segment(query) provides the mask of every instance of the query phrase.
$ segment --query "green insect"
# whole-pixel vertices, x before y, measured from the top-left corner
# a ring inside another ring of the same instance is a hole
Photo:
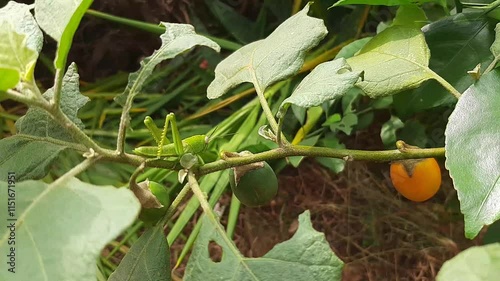
[[[155,157],[157,158],[172,157],[180,159],[185,155],[190,154],[196,156],[206,150],[210,137],[205,135],[195,135],[181,140],[176,121],[175,114],[171,113],[166,116],[163,130],[160,130],[155,124],[151,117],[147,116],[144,121],[146,126],[152,135],[158,146],[144,146],[134,149],[134,152],[138,155],[151,158]],[[170,124],[172,128],[172,135],[173,143],[166,136]]]

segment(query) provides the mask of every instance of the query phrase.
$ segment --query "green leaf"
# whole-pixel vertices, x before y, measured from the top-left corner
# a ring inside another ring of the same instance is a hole
[[[394,6],[407,5],[417,3],[426,3],[431,2],[438,3],[442,5],[444,5],[446,2],[442,0],[340,0],[330,7],[342,6],[346,5],[359,4],[373,5]]]
[[[317,45],[327,34],[327,30],[322,20],[307,16],[310,4],[307,4],[302,11],[299,12],[284,22],[271,34],[265,39],[251,43],[241,48],[229,56],[216,66],[215,73],[215,78],[209,86],[207,90],[207,98],[212,99],[217,98],[223,95],[232,88],[244,82],[248,82],[253,83],[256,88],[263,91],[270,85],[276,82],[287,78],[293,75],[299,71],[303,64],[307,51]]]
[[[500,109],[500,100],[498,96],[498,86],[500,82],[500,70],[495,70],[483,76],[476,84],[472,86],[462,95],[450,117],[445,131],[446,167],[450,172],[460,203],[461,211],[464,215],[466,237],[473,238],[477,235],[483,226],[491,224],[500,218],[500,205],[497,200],[500,196],[500,140]]]
[[[395,116],[391,116],[391,117],[388,121],[383,124],[381,129],[380,136],[382,140],[382,141],[386,147],[395,147],[395,144],[397,140],[396,131],[404,127],[404,123],[397,117]]]
[[[51,165],[57,158],[60,153],[68,148],[77,149],[81,151],[86,149],[75,144],[79,140],[74,140],[72,136],[44,110],[37,108],[30,108],[27,112],[25,116],[21,117],[16,123],[18,134],[14,136],[0,140],[0,149],[1,155],[4,155],[0,161],[0,171],[13,171],[17,173],[20,180],[33,179],[41,179],[47,174]],[[78,110],[88,102],[89,98],[80,94],[79,89],[79,77],[75,65],[71,64],[63,79],[61,91],[61,109],[71,121],[72,121],[80,128],[84,127],[83,123],[77,116]],[[45,98],[50,99],[53,95],[53,87],[44,94]],[[3,179],[5,172],[0,178]]]
[[[162,44],[159,49],[155,51],[152,55],[144,59],[141,63],[140,69],[136,72],[130,74],[127,86],[124,92],[115,98],[115,101],[121,105],[125,105],[127,99],[133,99],[142,89],[146,80],[151,74],[156,66],[163,61],[169,59],[173,58],[182,53],[187,51],[196,46],[206,46],[219,52],[220,48],[215,42],[203,36],[196,34],[193,26],[186,24],[178,24],[161,22],[162,25],[165,26],[166,30],[160,37]]]
[[[164,235],[163,229],[163,225],[157,225],[156,227],[150,228],[140,236],[140,238],[135,242],[122,260],[119,265],[109,278],[108,281],[121,281],[125,280],[134,281],[171,281],[170,264],[170,255],[169,248]]]
[[[360,39],[350,43],[342,48],[339,52],[335,57],[335,59],[342,58],[347,59],[351,57],[352,57],[366,45],[366,43],[370,41],[373,37],[368,37]]]
[[[484,16],[481,17],[479,13],[460,13],[425,26],[422,30],[432,55],[429,64],[430,68],[460,92],[465,91],[475,80],[466,73],[471,70],[479,63],[484,67],[488,66],[492,59],[490,48],[494,40],[493,21]],[[431,80],[424,83],[417,89],[399,94],[394,97],[395,107],[399,114],[410,116],[414,113],[445,104],[455,103],[456,99],[436,81]]]
[[[35,65],[38,56],[37,52],[31,49],[26,45],[28,44],[27,37],[23,34],[17,33],[15,27],[7,21],[3,21],[3,23],[0,18],[0,39],[0,90],[6,90],[15,87],[18,83],[20,79],[27,80],[31,80],[31,75]]]
[[[27,135],[18,134],[11,137],[5,138],[0,140],[0,155],[2,155],[0,162],[0,181],[7,181],[7,172],[15,172],[18,181],[33,179],[41,179],[47,174],[53,161],[57,159],[58,155],[63,151],[68,148],[63,142],[59,142],[51,138],[45,138],[35,137]]]
[[[458,255],[444,263],[436,278],[437,281],[494,281],[498,280],[498,276],[500,275],[500,244],[497,243],[488,245],[472,247],[458,254]]]
[[[212,222],[205,217],[199,235],[187,266],[184,280],[242,280],[314,280],[318,281],[325,280],[332,281],[341,279],[343,263],[332,251],[323,234],[314,230],[311,224],[309,210],[299,216],[299,228],[293,237],[289,240],[279,244],[261,258],[247,258],[242,256],[234,244],[226,235],[221,225],[217,222]],[[208,250],[208,246],[211,241],[215,242],[221,247],[223,252],[221,261],[216,263],[211,260]]]
[[[305,139],[301,141],[298,145],[311,146],[315,146],[318,141],[320,137],[320,135],[316,135]],[[292,157],[288,157],[288,160],[291,165],[296,168],[297,168],[305,157],[306,156],[290,156]]]
[[[57,69],[64,69],[66,64],[66,59],[72,44],[73,37],[84,14],[94,0],[75,0],[71,1],[63,0],[37,0],[35,3],[35,17],[40,27],[58,43],[58,47],[54,64]]]
[[[335,99],[341,97],[351,89],[358,80],[361,75],[361,71],[351,71],[351,69],[344,59],[340,58],[333,61],[323,63],[314,68],[310,74],[305,77],[292,93],[291,96],[285,99],[280,106],[279,112],[281,112],[282,108],[287,108],[291,103],[301,107],[308,108],[320,105],[326,101]]]
[[[409,120],[404,123],[404,128],[397,134],[400,140],[402,140],[409,144],[414,145],[421,148],[426,147],[428,139],[425,126],[420,123],[416,120]],[[437,142],[435,139],[431,139],[432,142],[431,146]]]
[[[491,44],[490,50],[494,57],[494,61],[491,63],[495,63],[495,66],[500,59],[500,23],[498,23],[495,28],[495,40],[492,45]]]
[[[16,122],[16,126],[18,133],[23,134],[41,137],[48,137],[65,141],[78,142],[78,140],[73,140],[73,138],[59,123],[55,122],[49,114],[44,110],[37,108],[30,108],[25,115]],[[79,89],[79,74],[78,76],[76,65],[72,62],[63,78],[61,92],[61,109],[68,117],[75,124],[81,129],[85,128],[82,122],[77,116],[78,110],[86,104],[89,100],[89,98],[80,94]],[[54,94],[54,89],[50,88],[43,96],[47,99],[51,99]]]
[[[400,25],[405,26],[421,28],[429,22],[426,16],[424,11],[419,6],[412,4],[408,5],[403,5],[399,7],[397,11],[396,16],[392,24],[392,26]]]
[[[430,56],[424,37],[420,30],[416,28],[401,26],[393,26],[385,30],[377,35],[362,48],[359,54],[347,60],[353,71],[365,71],[364,76],[364,81],[356,83],[360,88],[372,98],[391,95],[407,89],[418,87],[424,81],[428,79],[435,78],[436,75],[428,68],[428,64]]]
[[[227,31],[236,39],[240,42],[246,44],[254,41],[259,39],[258,32],[256,32],[256,27],[254,23],[243,16],[228,5],[218,0],[205,0],[205,2],[214,16],[218,19]]]
[[[335,122],[338,118],[335,114],[331,116],[328,119],[323,125],[324,126],[329,126],[329,127],[332,132],[341,131],[348,135],[350,135],[357,124],[358,123],[358,119],[357,115],[353,112],[345,112],[340,121]]]
[[[11,24],[15,32],[26,36],[26,46],[37,53],[41,51],[43,43],[43,35],[39,27],[31,13],[28,5],[19,3],[13,1],[9,1],[6,6],[0,9],[0,22],[4,21]]]
[[[0,251],[4,254],[9,252],[11,247],[15,247],[16,255],[16,273],[12,274],[6,270],[0,271],[0,280],[29,280],[33,281],[42,280],[96,280],[96,269],[95,262],[103,247],[134,222],[141,206],[131,191],[125,188],[118,189],[111,186],[96,186],[84,183],[74,178],[59,184],[48,185],[39,181],[31,181],[17,182],[14,186],[16,207],[10,219],[17,219],[9,222],[15,223],[15,246],[9,243],[12,230],[4,226],[0,230]],[[7,207],[7,183],[1,181],[0,188],[2,205]],[[0,215],[2,221],[7,222],[7,209]]]
[[[332,158],[328,157],[318,157],[314,159],[323,166],[330,170],[334,173],[339,173],[343,171],[345,167],[345,161],[341,159]],[[335,133],[327,133],[324,138],[319,141],[319,146],[332,148],[337,149],[345,149],[345,145],[341,143],[337,137]]]

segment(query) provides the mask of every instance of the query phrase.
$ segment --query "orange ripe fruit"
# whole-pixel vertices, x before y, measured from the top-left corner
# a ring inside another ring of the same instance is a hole
[[[391,180],[396,190],[406,198],[412,201],[419,202],[426,201],[436,194],[441,184],[441,175],[440,168],[437,162],[434,158],[428,158],[424,159],[418,159],[404,160],[391,163],[390,170],[390,174]]]

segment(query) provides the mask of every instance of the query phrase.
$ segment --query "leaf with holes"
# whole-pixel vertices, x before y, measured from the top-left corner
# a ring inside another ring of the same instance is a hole
[[[292,238],[275,246],[274,248],[261,258],[247,258],[242,256],[232,241],[227,237],[223,228],[217,221],[215,224],[205,217],[201,231],[198,237],[186,269],[184,280],[203,280],[207,281],[214,280],[293,280],[297,281],[306,280],[327,281],[340,280],[342,275],[343,262],[331,251],[330,247],[323,234],[314,230],[311,224],[309,210],[299,216],[299,225],[298,229]],[[216,243],[222,248],[222,260],[216,263],[211,260],[207,245],[212,241]]]
[[[477,235],[484,225],[488,225],[500,219],[500,206],[499,201],[500,193],[500,150],[500,102],[498,95],[498,85],[500,85],[500,70],[495,70],[482,76],[480,80],[466,91],[459,100],[454,111],[451,115],[445,131],[446,167],[449,171],[459,198],[461,211],[464,215],[466,237],[473,238]]]

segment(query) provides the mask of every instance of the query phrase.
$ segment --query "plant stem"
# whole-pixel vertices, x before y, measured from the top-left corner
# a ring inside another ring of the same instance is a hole
[[[55,109],[59,108],[60,104],[61,97],[61,93],[62,83],[64,75],[64,70],[62,69],[56,69],[55,77],[54,82],[54,90],[53,103],[52,101],[53,106]]]
[[[282,134],[278,124],[270,108],[266,98],[262,89],[259,84],[255,75],[255,73],[253,73],[254,78],[254,82],[253,83],[259,100],[264,113],[276,137],[279,131],[281,137],[279,138],[278,138],[280,142],[277,144],[281,145],[281,143],[288,144],[286,137]]]
[[[191,189],[193,193],[197,198],[205,214],[211,221],[216,223],[217,225],[217,219],[210,206],[202,191],[194,174],[191,170],[188,173],[188,184]]]
[[[278,125],[266,99],[263,91],[256,79],[255,74],[254,76],[254,84],[258,98],[259,100],[264,113],[274,133],[276,134],[278,130]]]
[[[450,84],[438,74],[432,71],[431,70],[431,74],[435,80],[436,80],[453,95],[458,99],[461,97],[461,93],[457,90]]]
[[[495,57],[494,59],[486,69],[483,73],[483,75],[487,74],[489,72],[494,69],[500,58],[500,57]]]
[[[237,166],[244,165],[261,161],[265,161],[293,156],[323,157],[340,158],[348,161],[357,160],[362,160],[382,162],[406,159],[415,159],[437,157],[444,157],[445,149],[443,148],[414,149],[403,152],[397,149],[393,150],[373,151],[341,149],[335,149],[323,147],[315,147],[296,145],[291,145],[247,156],[230,158],[224,160],[220,160],[203,165],[198,168],[198,174],[203,175]]]
[[[168,209],[165,215],[159,223],[159,224],[164,225],[164,228],[166,228],[168,222],[172,217],[180,204],[189,192],[191,189],[189,184],[186,184],[181,190],[174,200],[172,202]]]
[[[226,234],[222,226],[219,222],[217,218],[200,187],[196,178],[193,172],[189,170],[188,177],[189,185],[195,196],[197,197],[201,207],[202,207],[204,213],[210,221],[212,225],[219,234],[221,239],[223,240],[231,252],[232,251],[236,255],[240,254],[238,250],[235,247],[232,241]]]
[[[0,93],[3,93],[8,98],[25,104],[32,107],[38,107],[47,110],[51,109],[49,103],[45,100],[41,100],[35,99],[31,97],[27,97],[27,96],[21,93],[11,89],[4,91],[0,91]]]
[[[51,187],[56,186],[69,180],[69,179],[74,177],[87,169],[98,161],[100,157],[96,155],[96,157],[87,158],[69,171],[60,177],[50,185]]]

